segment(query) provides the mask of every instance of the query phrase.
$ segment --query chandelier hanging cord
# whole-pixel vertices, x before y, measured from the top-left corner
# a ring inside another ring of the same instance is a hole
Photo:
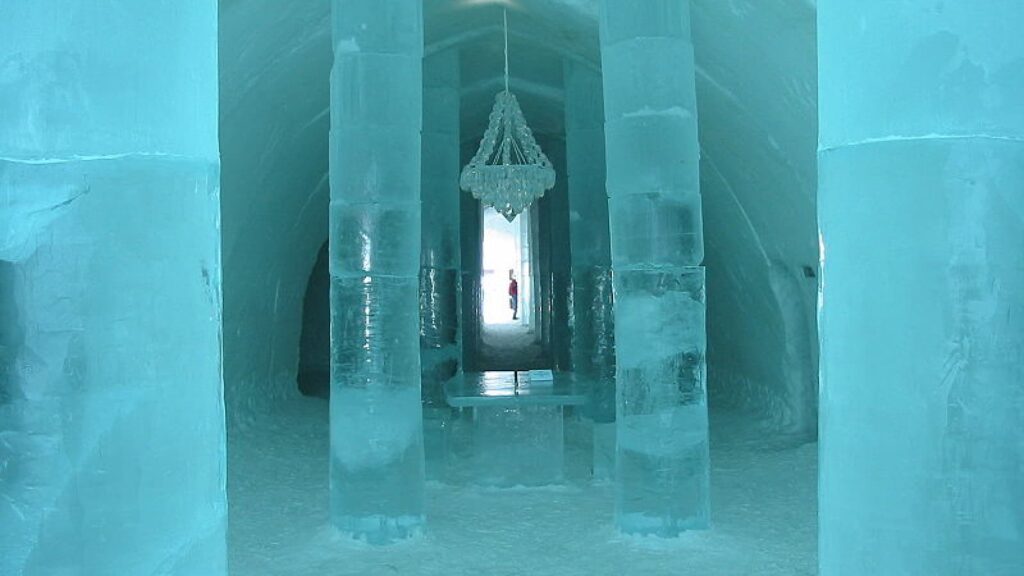
[[[510,221],[528,208],[554,186],[556,177],[553,167],[537,143],[527,123],[517,100],[510,90],[508,17],[504,8],[503,15],[504,49],[504,89],[496,96],[495,103],[477,153],[463,169],[460,180],[461,188],[480,200],[485,206],[492,207]]]
[[[507,9],[503,9],[504,33],[504,73],[505,91],[509,91],[509,52],[508,29]]]

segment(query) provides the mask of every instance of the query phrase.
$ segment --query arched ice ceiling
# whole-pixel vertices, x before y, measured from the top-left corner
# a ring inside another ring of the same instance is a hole
[[[721,400],[754,403],[784,419],[787,408],[756,399],[813,377],[813,367],[799,358],[814,353],[814,281],[804,277],[803,266],[816,267],[815,196],[816,101],[815,10],[811,0],[691,0],[696,57],[709,292],[709,331],[713,379],[721,380]],[[331,62],[329,0],[220,0],[222,204],[225,310],[225,371],[229,408],[273,399],[294,389],[302,295],[310,268],[327,234],[327,189],[328,75]],[[600,58],[597,27],[598,0],[424,0],[426,54],[459,49],[462,63],[462,127],[464,140],[479,137],[502,79],[501,6],[510,7],[512,83],[536,132],[558,134],[563,131],[562,62],[566,57],[599,69]]]

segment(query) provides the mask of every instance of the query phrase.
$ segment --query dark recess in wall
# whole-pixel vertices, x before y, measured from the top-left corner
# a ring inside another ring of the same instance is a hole
[[[303,303],[303,317],[299,356],[298,385],[300,392],[305,395],[325,398],[329,397],[330,385],[330,279],[328,261],[328,243],[324,243],[310,274]]]

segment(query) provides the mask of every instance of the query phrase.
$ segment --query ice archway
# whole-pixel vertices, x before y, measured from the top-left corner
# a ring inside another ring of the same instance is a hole
[[[694,1],[692,7],[702,154],[701,170],[708,276],[709,382],[711,402],[749,408],[783,430],[812,436],[816,423],[816,333],[814,317],[817,259],[815,228],[816,60],[814,6],[808,2]],[[303,296],[317,253],[327,236],[327,133],[329,122],[330,6],[328,1],[225,0],[220,7],[221,126],[225,319],[225,389],[230,419],[245,419],[295,390]],[[564,132],[564,61],[600,69],[596,1],[524,0],[513,3],[513,80],[535,132],[558,139]],[[501,86],[498,8],[483,2],[428,0],[425,4],[426,55],[453,48],[462,52],[462,140],[471,141],[481,133],[495,92]]]

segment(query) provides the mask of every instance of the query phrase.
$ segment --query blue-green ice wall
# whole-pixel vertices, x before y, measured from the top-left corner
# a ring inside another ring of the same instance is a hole
[[[210,2],[170,3],[144,0],[87,2],[5,2],[0,14],[0,237],[0,573],[34,575],[69,574],[224,574],[226,517],[224,415],[221,372],[221,298],[216,4]]]
[[[1024,338],[1024,43],[1024,3],[1009,1],[958,3],[823,0],[819,5],[821,118],[819,211],[822,249],[821,336],[820,568],[823,576],[873,574],[1024,574]]]

